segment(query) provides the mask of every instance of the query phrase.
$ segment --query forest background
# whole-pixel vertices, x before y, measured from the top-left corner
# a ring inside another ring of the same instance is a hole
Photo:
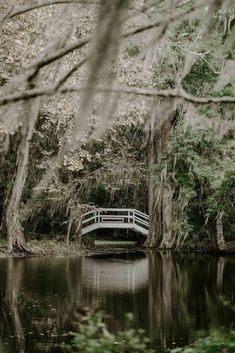
[[[128,207],[137,209],[150,214],[150,231],[144,246],[165,249],[204,249],[227,250],[235,245],[235,156],[234,152],[235,54],[235,11],[233,1],[212,0],[200,1],[188,0],[130,1],[124,0],[76,1],[56,0],[20,1],[3,0],[1,4],[0,35],[0,112],[0,199],[1,235],[4,247],[6,239],[9,253],[17,248],[24,251],[29,250],[25,239],[41,239],[44,234],[51,239],[80,242],[81,214],[86,210],[96,207]]]

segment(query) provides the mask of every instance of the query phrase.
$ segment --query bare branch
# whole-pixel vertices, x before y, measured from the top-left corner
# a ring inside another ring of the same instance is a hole
[[[73,73],[77,71],[87,60],[87,58],[85,58],[81,60],[72,67],[69,71],[65,73],[55,85],[55,90],[58,90],[69,78],[69,77],[73,75]]]
[[[33,61],[26,69],[35,69],[35,68],[39,69],[61,58],[71,52],[82,47],[88,43],[90,43],[89,42],[91,38],[90,36],[85,36],[85,37],[74,42],[60,49],[55,51],[55,52],[37,60]]]
[[[50,55],[46,56],[43,58],[35,61],[30,64],[26,69],[31,69],[35,68],[39,69],[61,58],[71,52],[82,47],[90,42],[91,38],[91,36],[86,36],[83,38],[79,39],[68,45],[63,48],[56,51]],[[171,15],[160,21],[159,20],[143,26],[141,26],[137,28],[132,29],[123,34],[123,37],[126,38],[131,36],[151,29],[165,24],[169,22],[169,23],[176,20],[182,16],[188,14],[193,11],[198,7],[198,5],[194,7],[192,7],[183,13],[180,13],[176,15]]]
[[[52,5],[63,4],[73,3],[84,4],[90,4],[99,3],[99,0],[46,0],[42,0],[19,8],[17,8],[11,11],[9,15],[6,17],[11,18],[12,18],[18,15],[20,15],[36,9]]]
[[[34,61],[24,70],[33,70],[33,72],[28,74],[33,76],[38,73],[39,70],[45,66],[50,64],[55,61],[80,48],[84,46],[90,42],[92,36],[86,36],[83,38],[79,39],[68,45],[44,57]],[[199,7],[200,7],[201,3],[199,3],[196,5],[191,7],[185,11],[174,15],[165,16],[167,17],[163,20],[158,20],[149,24],[132,29],[123,34],[123,38],[127,38],[131,36],[151,29],[162,26],[165,28],[168,23],[171,23],[181,17],[189,14]],[[50,4],[62,3],[62,0],[45,0],[45,4]],[[69,2],[74,2],[77,0],[63,0],[64,3]],[[83,1],[93,1],[91,0],[80,0]]]
[[[116,87],[112,88],[100,85],[101,86],[97,86],[97,92],[102,92],[104,93],[109,92],[121,94],[129,94],[150,97],[179,98],[189,102],[202,104],[215,103],[235,103],[235,96],[231,96],[215,97],[211,96],[201,97],[191,95],[181,88],[163,90],[159,90],[152,88],[121,87]],[[0,106],[3,106],[7,104],[25,100],[35,98],[39,96],[51,96],[57,93],[61,94],[76,93],[80,93],[84,91],[85,87],[83,86],[65,86],[58,90],[57,85],[47,88],[41,87],[34,89],[15,93],[0,97]]]
[[[146,25],[141,26],[137,28],[132,29],[123,34],[123,37],[126,38],[131,36],[154,28],[159,27],[166,24],[171,23],[183,17],[184,16],[188,15],[200,7],[203,4],[200,2],[198,2],[197,5],[194,5],[186,10],[178,13],[176,14],[171,14],[167,16],[162,20],[160,20],[154,21]]]

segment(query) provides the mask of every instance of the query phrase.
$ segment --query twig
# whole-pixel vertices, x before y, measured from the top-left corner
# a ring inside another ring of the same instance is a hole
[[[141,26],[137,28],[132,29],[123,34],[123,37],[126,38],[139,33],[164,25],[166,23],[171,23],[175,21],[183,16],[187,15],[194,11],[201,6],[201,3],[191,7],[185,11],[184,12],[180,12],[177,14],[171,14],[167,16],[162,20],[158,20],[145,25]]]
[[[37,60],[33,61],[26,69],[26,70],[35,69],[35,68],[40,69],[45,66],[50,64],[58,59],[59,59],[71,52],[75,50],[80,48],[90,42],[91,36],[87,36],[70,44],[60,49],[55,51],[55,52]]]
[[[56,91],[59,90],[60,87],[68,80],[70,76],[73,76],[71,75],[79,69],[77,68],[80,68],[87,60],[87,58],[85,58],[81,60],[77,63],[67,72],[60,78],[55,85],[55,88],[54,88]]]
[[[181,50],[193,55],[195,55],[199,57],[209,66],[213,73],[217,75],[221,73],[220,72],[215,70],[211,64],[209,62],[204,56],[208,54],[210,52],[208,51],[204,53],[200,53],[192,51],[181,46],[172,41],[171,41],[169,37],[167,37],[166,40],[172,45],[180,49]]]

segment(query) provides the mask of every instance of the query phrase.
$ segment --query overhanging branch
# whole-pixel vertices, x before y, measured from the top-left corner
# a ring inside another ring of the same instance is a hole
[[[65,4],[73,3],[84,4],[89,4],[98,3],[101,1],[97,0],[40,0],[42,1],[37,1],[32,3],[28,5],[13,9],[8,16],[8,18],[12,18],[19,15],[26,13],[33,10],[52,5]]]
[[[121,87],[114,87],[112,88],[101,85],[97,87],[97,92],[104,92],[102,93],[110,92],[114,93],[134,95],[150,97],[178,98],[189,102],[201,104],[216,103],[235,103],[235,96],[231,96],[215,97],[211,96],[201,97],[191,95],[181,88],[163,90],[159,90],[152,88]],[[0,107],[12,103],[14,103],[25,100],[35,98],[39,96],[51,96],[58,93],[60,94],[79,93],[85,90],[85,86],[67,86],[57,89],[57,83],[56,85],[48,88],[41,87],[35,89],[22,91],[7,95],[0,98]]]

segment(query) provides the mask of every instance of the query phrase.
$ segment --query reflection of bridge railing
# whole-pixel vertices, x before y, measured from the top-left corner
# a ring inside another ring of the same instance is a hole
[[[148,235],[149,223],[149,216],[137,210],[133,209],[128,209],[106,208],[99,208],[88,212],[83,215],[82,226],[82,235],[97,229],[102,228],[113,228],[132,229],[144,235]]]
[[[146,288],[148,284],[149,273],[148,272],[149,266],[147,258],[129,258],[131,259],[123,258],[103,258],[87,257],[83,257],[81,269],[82,270],[83,286],[92,290],[93,293],[95,291],[117,293],[131,293],[142,288]]]

